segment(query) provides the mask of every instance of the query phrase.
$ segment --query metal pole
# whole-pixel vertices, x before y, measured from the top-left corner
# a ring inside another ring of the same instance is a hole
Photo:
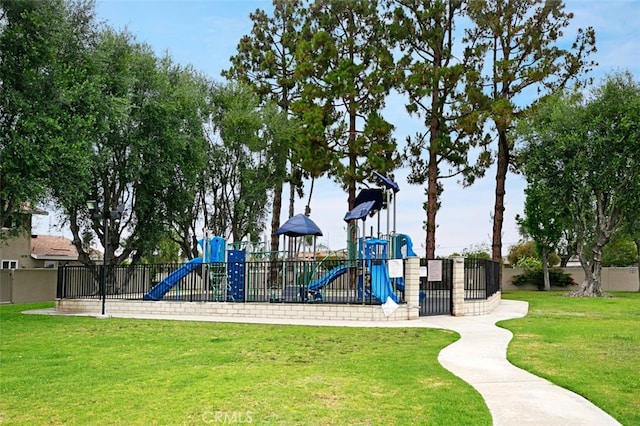
[[[104,222],[104,242],[105,240],[104,247],[103,265],[102,284],[102,316],[106,315],[105,314],[106,308],[106,292],[107,270],[107,263],[108,257],[107,253],[108,249],[108,217],[105,213],[103,218]]]

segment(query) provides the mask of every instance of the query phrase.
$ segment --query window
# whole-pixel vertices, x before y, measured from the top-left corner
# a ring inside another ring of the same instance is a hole
[[[2,260],[1,263],[1,267],[0,269],[17,269],[18,267],[18,261],[16,260]]]

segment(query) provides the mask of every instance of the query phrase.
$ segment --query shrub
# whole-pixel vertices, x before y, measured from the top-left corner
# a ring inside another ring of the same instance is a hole
[[[520,259],[514,265],[515,268],[519,268],[523,269],[527,271],[536,270],[541,270],[542,266],[542,262],[538,259],[533,257],[524,257]]]
[[[535,285],[540,290],[544,290],[544,278],[542,269],[534,268],[536,269],[531,269],[525,270],[525,272],[514,277],[512,283],[516,286]],[[567,287],[572,285],[576,285],[576,283],[570,275],[557,268],[549,270],[550,285],[558,287]]]

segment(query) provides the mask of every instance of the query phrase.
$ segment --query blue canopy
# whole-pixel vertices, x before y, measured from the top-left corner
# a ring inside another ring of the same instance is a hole
[[[400,190],[398,184],[385,176],[376,171],[373,171],[373,174],[381,180],[384,185],[387,189],[392,189],[394,193],[396,193]]]
[[[298,214],[288,219],[276,232],[277,236],[283,234],[290,237],[295,237],[309,235],[318,236],[322,236],[323,234],[319,227],[308,217],[303,214]]]
[[[369,201],[374,201],[374,206],[373,204],[372,210],[381,210],[383,207],[383,190],[378,188],[370,189],[366,189],[362,189],[356,197],[353,204],[357,206],[363,203]]]
[[[367,201],[359,204],[350,211],[345,214],[344,221],[356,220],[359,219],[366,219],[366,216],[372,211],[374,207],[376,202],[373,200]]]

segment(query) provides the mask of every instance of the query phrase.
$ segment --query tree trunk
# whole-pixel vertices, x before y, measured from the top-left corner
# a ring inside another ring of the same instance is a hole
[[[269,282],[269,286],[274,285],[278,282],[279,265],[278,265],[277,260],[279,248],[279,236],[277,235],[277,231],[280,226],[280,219],[282,204],[283,183],[279,183],[274,189],[273,206],[273,214],[271,224],[270,263]]]
[[[610,296],[601,289],[601,273],[602,267],[601,263],[602,247],[605,245],[599,243],[594,246],[591,260],[586,259],[582,250],[579,250],[579,256],[581,264],[585,273],[585,278],[578,290],[569,293],[570,296],[579,297],[606,297]]]
[[[273,202],[273,210],[271,224],[271,237],[270,250],[273,252],[277,252],[279,249],[279,238],[277,232],[280,226],[280,219],[282,207],[282,202],[283,184],[279,182],[274,189]]]
[[[637,250],[637,266],[638,270],[637,272],[639,283],[638,292],[640,292],[640,239],[636,239],[634,240]]]
[[[438,196],[437,179],[438,172],[437,168],[436,155],[430,148],[429,152],[429,156],[427,190],[427,205],[426,238],[426,259],[435,259],[435,245],[436,241],[435,237],[436,229],[436,220]]]
[[[542,263],[543,273],[544,287],[544,291],[550,291],[551,287],[550,286],[549,269],[548,260],[548,249],[543,247],[542,252]]]
[[[504,217],[504,200],[506,192],[505,188],[506,178],[510,159],[507,135],[505,130],[498,131],[498,151],[495,194],[495,199],[493,219],[492,250],[492,260],[501,263],[502,259],[501,251],[502,247],[502,232]]]

